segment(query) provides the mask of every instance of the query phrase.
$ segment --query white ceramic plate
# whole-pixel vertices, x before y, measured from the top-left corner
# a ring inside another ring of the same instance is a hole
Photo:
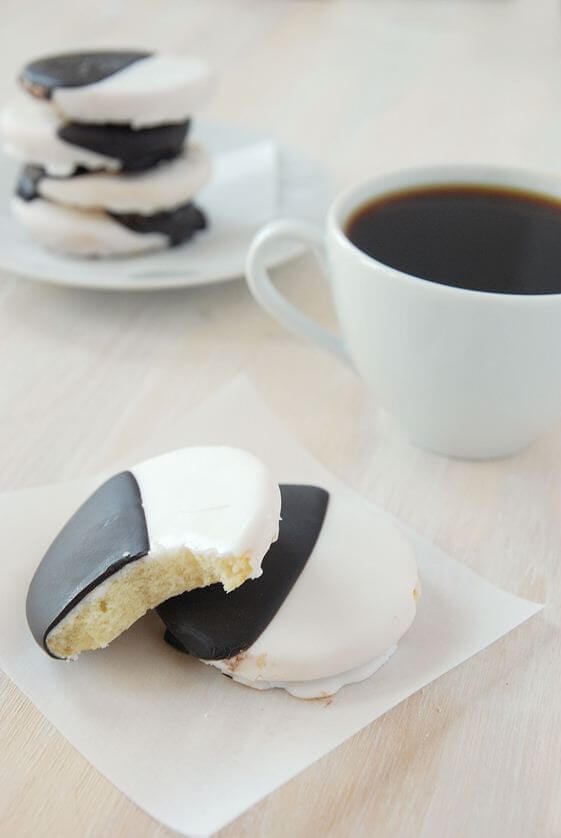
[[[243,275],[245,255],[254,235],[261,225],[274,218],[292,216],[322,224],[328,201],[328,184],[325,172],[317,163],[281,146],[276,146],[276,164],[271,205],[265,211],[240,205],[235,198],[236,188],[217,189],[218,184],[212,184],[213,188],[196,200],[208,213],[210,221],[209,229],[184,245],[165,251],[126,258],[89,260],[67,257],[46,251],[32,240],[27,233],[12,217],[9,206],[19,165],[0,154],[0,269],[34,280],[84,288],[131,291],[186,287],[232,279]],[[194,126],[193,138],[205,144],[213,156],[227,155],[247,147],[267,142],[267,138],[231,126],[200,122]],[[276,265],[294,255],[295,249],[279,252]],[[220,195],[226,195],[226,200],[217,200]]]

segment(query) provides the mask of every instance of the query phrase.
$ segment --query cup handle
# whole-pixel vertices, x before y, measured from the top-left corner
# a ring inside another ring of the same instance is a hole
[[[324,237],[320,230],[308,223],[296,220],[282,219],[270,223],[259,231],[251,244],[246,261],[246,276],[249,287],[256,301],[283,326],[294,333],[314,342],[323,349],[332,353],[348,364],[349,359],[342,340],[335,334],[324,328],[302,312],[282,295],[272,283],[267,266],[277,243],[298,243],[313,251],[319,262],[325,278],[328,274]]]

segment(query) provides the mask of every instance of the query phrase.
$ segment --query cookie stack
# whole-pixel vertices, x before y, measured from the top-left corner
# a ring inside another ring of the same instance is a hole
[[[44,246],[57,251],[80,256],[107,256],[126,255],[173,246],[186,241],[208,225],[204,214],[191,200],[210,175],[210,160],[203,147],[187,142],[192,116],[206,100],[212,79],[206,64],[194,58],[135,51],[100,51],[62,54],[33,61],[24,68],[19,79],[23,92],[2,110],[1,125],[5,152],[26,163],[21,173],[13,200],[14,214]]]

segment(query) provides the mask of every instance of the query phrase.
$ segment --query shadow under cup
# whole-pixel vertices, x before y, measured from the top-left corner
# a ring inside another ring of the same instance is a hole
[[[358,372],[372,389],[382,406],[389,410],[414,443],[437,452],[464,458],[483,458],[505,456],[523,448],[561,418],[561,294],[549,290],[557,284],[561,291],[561,261],[556,262],[546,293],[532,293],[529,276],[532,272],[527,269],[524,293],[478,290],[456,286],[457,278],[452,272],[449,285],[412,275],[368,255],[351,242],[346,232],[361,209],[388,195],[413,190],[463,188],[494,191],[515,190],[546,205],[561,233],[561,182],[545,175],[478,167],[450,167],[404,172],[376,179],[346,193],[334,203],[328,221],[327,245],[333,294],[347,349]],[[403,261],[414,259],[406,239],[407,225],[400,225],[405,255],[396,254]],[[442,252],[448,242],[435,236],[430,244]],[[469,242],[469,228],[462,246],[478,247],[477,240]],[[548,259],[561,250],[561,235]],[[535,253],[535,271],[541,270],[540,253]],[[503,231],[495,226],[495,234],[503,247]],[[535,290],[542,288],[540,276],[535,275]],[[399,238],[394,234],[392,246],[399,246]],[[432,260],[439,267],[447,259]],[[477,252],[474,264],[485,256]],[[453,248],[450,269],[456,254]]]

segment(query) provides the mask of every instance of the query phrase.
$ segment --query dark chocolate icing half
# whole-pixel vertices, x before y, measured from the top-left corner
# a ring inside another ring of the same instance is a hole
[[[202,211],[194,204],[190,202],[172,210],[159,212],[151,215],[144,215],[137,213],[124,214],[108,213],[112,218],[134,232],[143,234],[150,233],[160,233],[168,237],[170,246],[175,246],[190,239],[196,232],[207,228],[207,220]]]
[[[281,485],[281,520],[278,540],[272,544],[263,561],[261,577],[246,582],[228,595],[219,584],[195,590],[168,600],[160,605],[157,610],[166,627],[165,639],[174,647],[204,660],[219,660],[232,657],[251,646],[268,626],[289,594],[313,550],[322,528],[330,495],[322,488],[304,485]]]
[[[127,125],[109,124],[91,124],[70,122],[63,125],[57,131],[58,137],[68,143],[120,161],[122,169],[126,171],[138,171],[148,169],[161,161],[175,158],[182,150],[189,127],[189,120],[175,124],[168,124],[145,128],[135,129]]]
[[[152,53],[144,51],[96,51],[65,53],[41,58],[26,65],[20,75],[20,82],[32,95],[42,98],[51,98],[53,91],[59,87],[77,87],[96,83],[121,71],[137,61],[148,58]]]
[[[42,167],[33,165],[27,165],[21,171],[16,186],[16,195],[24,201],[31,201],[39,197],[38,185],[40,181],[45,175],[45,171]]]
[[[50,654],[47,644],[48,634],[72,608],[100,583],[126,565],[146,555],[150,549],[147,526],[138,484],[131,472],[122,472],[112,477],[96,490],[78,509],[53,541],[35,572],[28,591],[26,609],[28,623],[35,640]]]

